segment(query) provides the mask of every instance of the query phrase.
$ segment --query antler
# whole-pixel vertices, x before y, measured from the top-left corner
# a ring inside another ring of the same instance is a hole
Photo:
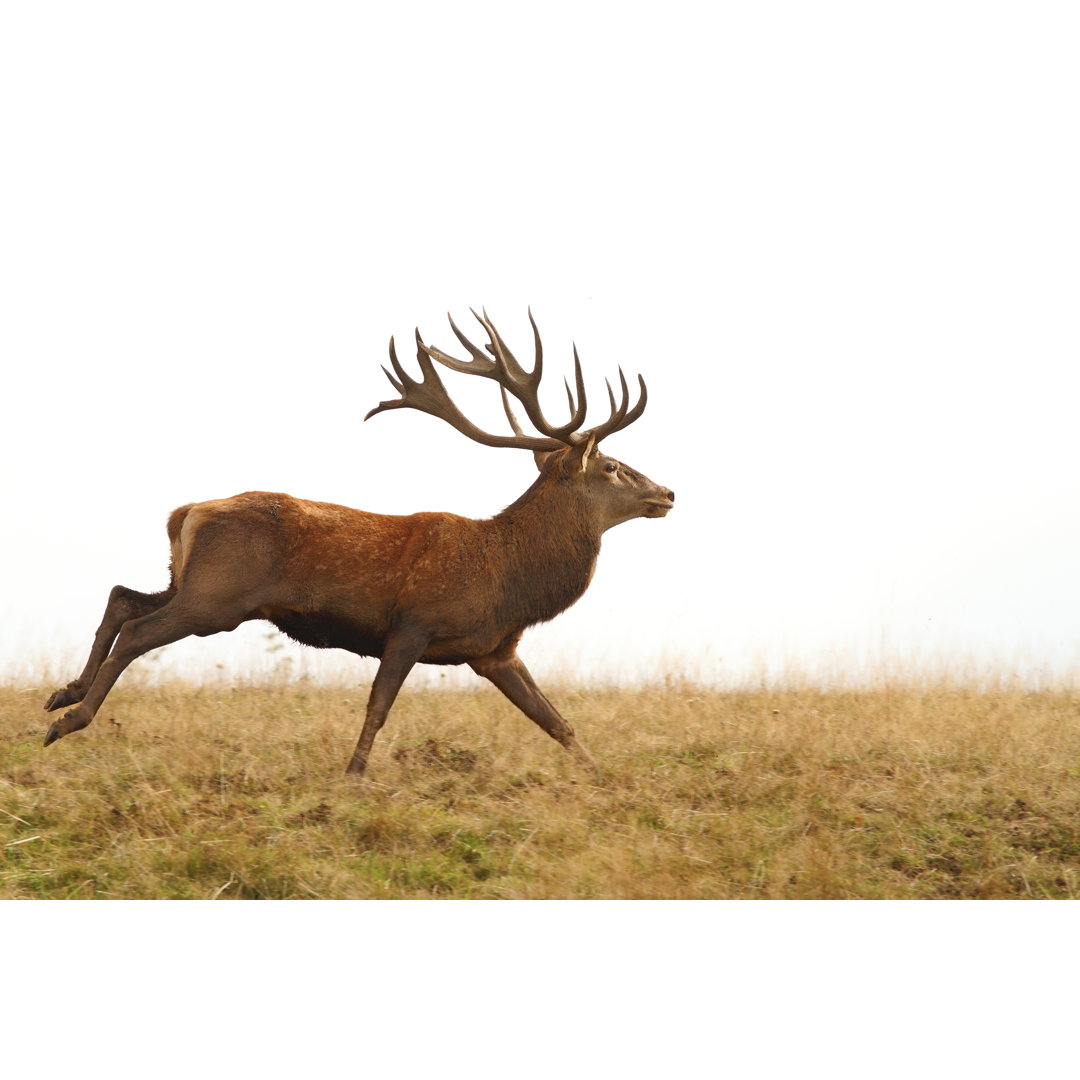
[[[535,362],[532,372],[525,371],[508,348],[484,309],[482,316],[470,309],[487,332],[491,343],[486,347],[495,360],[490,359],[462,333],[448,314],[448,319],[455,335],[474,358],[469,361],[459,360],[434,347],[424,349],[428,355],[455,371],[487,377],[496,380],[504,392],[504,407],[510,410],[505,395],[508,391],[521,402],[530,421],[538,431],[564,445],[568,444],[570,435],[580,427],[585,418],[586,400],[580,363],[575,346],[575,379],[578,398],[576,404],[568,382],[565,383],[571,415],[567,424],[555,427],[546,420],[539,406],[538,391],[543,369],[542,345],[538,329],[529,308],[528,317],[533,330],[535,346]],[[511,418],[512,427],[517,422]]]
[[[397,378],[384,367],[383,369],[394,388],[402,395],[400,399],[382,402],[366,414],[365,420],[383,411],[396,408],[411,407],[441,419],[472,440],[492,447],[509,447],[539,451],[551,451],[567,445],[558,439],[529,436],[518,430],[514,436],[493,435],[478,428],[461,413],[451,400],[428,355],[428,350],[416,330],[417,356],[423,378],[417,382],[405,372],[398,360],[393,336],[390,341],[389,350],[390,360]]]
[[[582,432],[578,430],[586,415],[587,402],[579,356],[574,346],[576,398],[564,379],[571,417],[565,424],[555,427],[543,415],[537,396],[543,369],[542,342],[530,308],[528,315],[535,341],[535,362],[532,371],[526,371],[511,353],[484,309],[481,315],[470,309],[488,334],[487,354],[468,339],[447,315],[454,334],[471,355],[472,360],[460,360],[435,347],[426,345],[416,330],[417,358],[423,378],[418,382],[406,374],[397,358],[393,337],[390,342],[390,360],[397,378],[384,368],[392,385],[402,396],[398,400],[382,402],[365,416],[365,420],[384,410],[409,406],[440,418],[471,439],[489,446],[505,446],[538,451],[549,451],[590,441],[595,446],[602,438],[624,428],[640,417],[648,400],[644,380],[639,376],[640,398],[633,408],[629,409],[629,393],[625,377],[620,366],[621,401],[617,405],[610,383],[606,382],[611,409],[610,417],[602,424]],[[515,434],[511,436],[492,435],[474,426],[454,405],[430,360],[434,360],[458,372],[490,378],[498,382],[506,415]],[[507,394],[519,400],[530,421],[543,437],[524,434],[511,408]]]

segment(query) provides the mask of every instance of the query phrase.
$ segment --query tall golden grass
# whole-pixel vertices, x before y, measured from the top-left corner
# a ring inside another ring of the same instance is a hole
[[[603,770],[594,778],[493,691],[404,691],[378,739],[366,779],[356,782],[341,773],[361,726],[365,691],[283,682],[252,686],[119,685],[92,727],[43,750],[45,688],[0,686],[0,896],[58,898],[977,898],[1074,897],[1080,894],[1080,695],[1067,691],[978,690],[957,686],[721,692],[684,685],[624,690],[566,690],[551,693]]]

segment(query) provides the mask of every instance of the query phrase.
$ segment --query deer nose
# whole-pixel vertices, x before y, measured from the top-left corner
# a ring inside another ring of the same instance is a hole
[[[672,489],[665,492],[667,498],[674,504],[675,499],[675,495]]]

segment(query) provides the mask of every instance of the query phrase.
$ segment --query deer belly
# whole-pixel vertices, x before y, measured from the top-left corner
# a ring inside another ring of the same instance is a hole
[[[338,616],[322,614],[304,614],[288,611],[278,611],[269,616],[269,621],[290,637],[303,644],[319,648],[340,648],[363,656],[381,656],[385,642],[385,636],[373,628]]]

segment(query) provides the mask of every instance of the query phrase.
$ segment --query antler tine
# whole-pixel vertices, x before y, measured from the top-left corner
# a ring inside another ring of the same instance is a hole
[[[382,369],[393,386],[399,393],[403,393],[403,385],[408,378],[401,367],[396,354],[395,345],[393,336],[391,336],[389,347],[389,352],[391,363],[397,375],[397,379],[382,365]]]
[[[647,388],[643,378],[639,373],[638,378],[640,392],[639,399],[636,405],[625,416],[620,423],[618,430],[624,429],[639,418],[644,412],[647,402]]]
[[[462,361],[433,346],[427,348],[427,352],[441,363],[453,370],[469,374],[476,374],[491,378],[498,379],[498,371],[496,363],[486,355],[484,351],[470,341],[456,325],[451,315],[447,313],[448,320],[455,335],[474,358],[470,361]]]
[[[587,408],[587,401],[581,365],[576,343],[573,343],[573,349],[577,402],[576,407],[567,381],[566,385],[567,393],[572,415],[569,424],[572,425],[571,430],[576,431],[584,421]]]
[[[602,424],[575,435],[575,442],[581,442],[591,438],[598,444],[604,438],[627,427],[641,416],[647,403],[647,389],[643,378],[639,374],[638,379],[640,391],[639,399],[632,409],[628,411],[629,399],[629,391],[625,376],[620,365],[619,372],[621,388],[621,402],[617,405],[609,381],[607,387],[611,409],[610,417]]]
[[[543,348],[538,328],[529,306],[527,309],[528,318],[533,331],[535,360],[534,369],[539,380],[539,374],[542,370],[543,362]]]
[[[621,384],[621,404],[617,404],[609,379],[604,379],[611,410],[608,420],[603,424],[578,434],[575,439],[579,442],[591,437],[595,442],[599,442],[598,433],[608,433],[617,429],[619,423],[625,415],[628,405],[628,389],[625,377],[620,366],[618,370]]]
[[[406,407],[417,409],[444,421],[469,438],[484,445],[546,451],[558,449],[567,444],[562,440],[524,435],[517,428],[514,436],[493,435],[478,428],[461,413],[450,398],[431,360],[432,349],[425,345],[417,329],[415,334],[417,346],[417,358],[423,379],[417,381],[406,373],[398,360],[393,337],[389,346],[390,360],[397,379],[384,369],[392,385],[401,395],[400,399],[382,402],[365,416],[365,420],[383,411]]]
[[[441,403],[440,396],[450,402],[443,386],[429,359],[418,350],[422,378],[419,382],[411,377],[403,368],[396,353],[395,340],[392,335],[389,344],[389,356],[396,378],[383,366],[383,371],[395,389],[402,395],[401,399],[382,402],[365,415],[364,420],[382,411],[402,407],[411,407],[439,415],[435,410]],[[422,344],[417,330],[417,345]]]
[[[575,403],[573,395],[571,391],[568,379],[564,378],[564,387],[567,394],[569,408],[572,414],[575,409]]]
[[[522,402],[532,421],[532,414],[529,410],[529,399],[537,401],[539,383],[542,375],[542,351],[538,356],[532,372],[527,372],[515,358],[487,314],[486,308],[481,308],[482,315],[471,309],[472,314],[483,326],[489,337],[488,351],[494,356],[497,373],[493,376]],[[543,426],[537,424],[538,430],[546,430]],[[539,412],[538,402],[535,410]]]
[[[610,380],[605,379],[605,382],[612,411],[608,424],[612,421],[621,421],[625,415],[629,404],[629,393],[626,378],[620,365],[618,371],[621,387],[621,396],[616,419],[616,407],[614,395],[611,387]]]
[[[500,391],[503,408],[512,429],[518,435],[523,435],[525,434],[518,421],[511,407],[508,394],[506,388],[500,385]]]
[[[568,437],[583,422],[585,414],[583,382],[578,373],[578,383],[582,398],[580,406],[570,405],[571,417],[565,425],[555,427],[545,418],[539,405],[538,392],[543,370],[543,353],[540,335],[530,308],[527,313],[533,330],[535,349],[535,360],[532,372],[526,372],[506,345],[486,310],[482,308],[482,316],[472,312],[488,333],[490,340],[489,348],[496,360],[500,371],[500,381],[523,405],[527,415],[538,431],[564,442],[568,442]]]
[[[542,372],[542,349],[538,354],[532,371],[528,373],[516,359],[497,330],[487,313],[486,308],[482,307],[482,317],[471,308],[472,313],[484,327],[490,338],[489,350],[495,357],[504,373],[515,381],[534,389],[538,387]],[[538,340],[538,334],[535,334],[535,323],[534,328],[534,335]]]

